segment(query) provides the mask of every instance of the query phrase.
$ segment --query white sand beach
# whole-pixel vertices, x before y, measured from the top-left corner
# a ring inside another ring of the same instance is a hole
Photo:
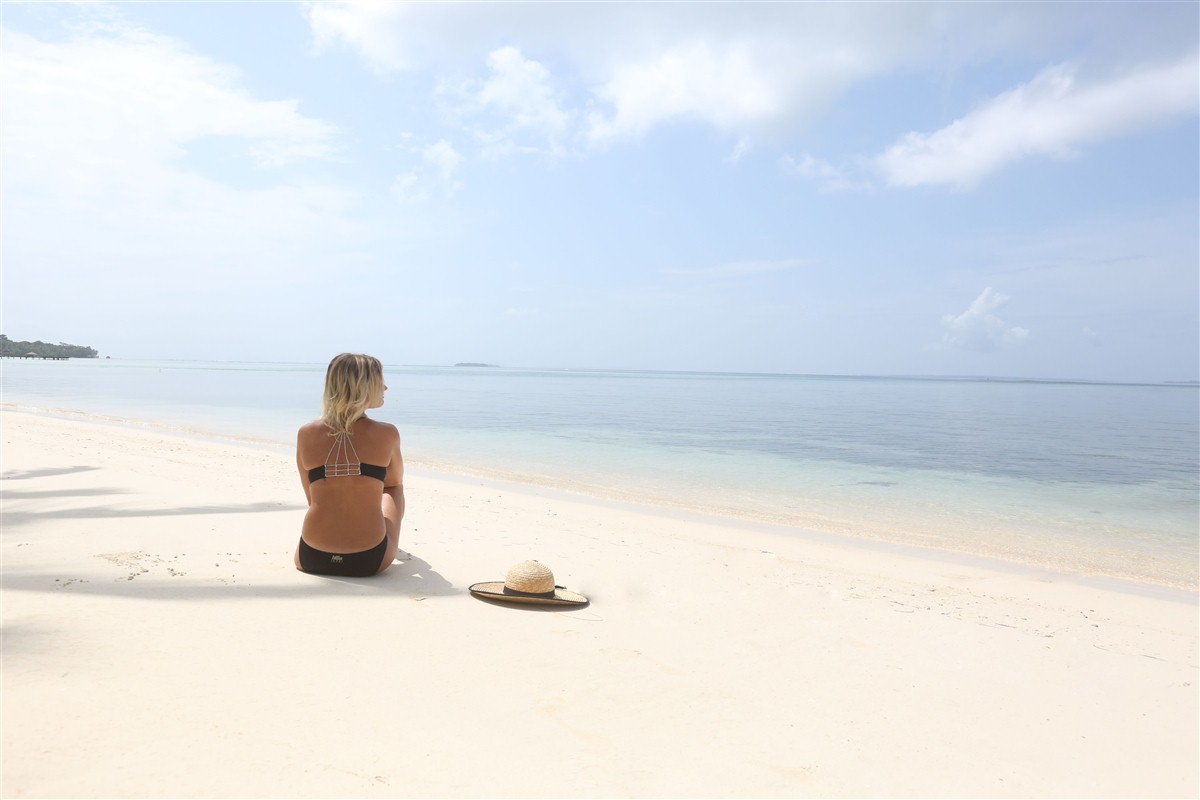
[[[290,454],[152,431],[5,411],[3,420],[3,797],[1195,797],[1199,792],[1198,609],[1195,593],[1026,571],[924,551],[612,504],[517,485],[410,471],[400,564],[374,579],[344,580],[304,575],[291,565],[304,502]],[[589,596],[590,606],[560,610],[504,606],[472,598],[468,584],[503,578],[507,567],[528,558],[550,565],[558,583]]]

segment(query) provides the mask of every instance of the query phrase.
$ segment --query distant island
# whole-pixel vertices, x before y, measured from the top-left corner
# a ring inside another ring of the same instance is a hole
[[[98,358],[98,351],[91,347],[61,343],[53,344],[40,341],[20,341],[10,340],[6,335],[0,334],[0,357],[31,357],[56,359],[71,358]]]
[[[454,365],[456,367],[495,367],[498,365],[491,364],[472,362],[461,362]]]

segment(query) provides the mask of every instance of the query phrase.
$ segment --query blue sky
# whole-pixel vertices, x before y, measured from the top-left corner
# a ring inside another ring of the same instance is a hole
[[[2,3],[3,13],[3,329],[11,338],[83,343],[115,357],[323,362],[341,350],[369,351],[394,364],[494,363],[509,366],[857,374],[983,375],[1133,381],[1195,380],[1200,372],[1200,60],[1198,3],[289,3]]]

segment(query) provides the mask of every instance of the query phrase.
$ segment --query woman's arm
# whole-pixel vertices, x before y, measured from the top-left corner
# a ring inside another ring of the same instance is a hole
[[[311,498],[310,483],[307,470],[304,468],[301,456],[300,440],[303,435],[303,429],[297,434],[297,452],[296,457],[297,467],[299,472],[303,490],[308,504],[311,505]]]
[[[384,493],[392,498],[396,515],[394,521],[397,527],[404,516],[405,508],[405,500],[403,484],[404,467],[399,434],[393,427],[391,432],[394,436],[391,455],[389,459],[385,480]]]
[[[394,526],[398,530],[405,513],[405,501],[404,488],[401,484],[397,486],[387,487],[383,490],[384,496],[390,498],[392,502],[389,508],[385,502],[385,509],[384,513],[387,523]]]

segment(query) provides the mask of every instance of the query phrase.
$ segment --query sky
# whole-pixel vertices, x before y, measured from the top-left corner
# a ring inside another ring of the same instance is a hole
[[[3,332],[12,339],[87,344],[114,358],[324,362],[341,351],[368,352],[391,364],[426,365],[477,362],[524,367],[881,375],[968,375],[1142,382],[1200,378],[1200,2],[806,3],[4,2],[0,6]]]

